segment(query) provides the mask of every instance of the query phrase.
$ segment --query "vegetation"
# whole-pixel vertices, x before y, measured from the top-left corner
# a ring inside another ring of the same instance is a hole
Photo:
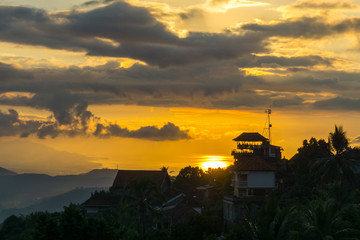
[[[358,177],[355,173],[360,161],[360,148],[351,148],[342,127],[335,126],[334,132],[330,132],[328,141],[312,138],[304,141],[298,152],[289,162],[293,174],[287,187],[280,188],[268,197],[257,217],[248,216],[243,220],[230,225],[223,220],[223,196],[232,193],[230,169],[210,169],[205,172],[201,168],[188,166],[182,169],[172,184],[180,192],[184,192],[187,196],[186,203],[191,205],[191,201],[199,201],[202,205],[202,214],[198,214],[194,211],[187,213],[185,208],[181,210],[187,217],[168,225],[165,214],[152,206],[164,202],[164,197],[155,184],[148,179],[138,179],[130,183],[125,190],[126,194],[117,208],[106,211],[101,215],[96,217],[85,217],[80,206],[71,204],[60,213],[37,212],[26,216],[11,216],[5,220],[0,228],[0,240],[17,239],[34,239],[38,240],[45,239],[59,240],[82,239],[177,239],[202,239],[206,240],[215,239],[222,235],[224,239],[283,240],[302,239],[327,240],[341,240],[360,239],[360,195]],[[195,196],[197,187],[208,184],[212,188],[208,196]],[[93,195],[99,195],[114,194],[111,192],[98,192]]]

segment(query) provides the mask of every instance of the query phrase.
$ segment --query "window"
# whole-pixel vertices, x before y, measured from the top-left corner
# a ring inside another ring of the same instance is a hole
[[[239,176],[239,185],[242,186],[247,186],[247,174],[241,174],[237,175]]]

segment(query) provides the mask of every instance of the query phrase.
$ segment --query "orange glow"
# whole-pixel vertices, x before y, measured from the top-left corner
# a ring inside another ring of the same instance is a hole
[[[204,156],[200,158],[204,161],[201,162],[201,168],[205,171],[209,169],[210,168],[227,168],[225,167],[229,166],[229,158],[231,158],[232,157],[222,156]]]

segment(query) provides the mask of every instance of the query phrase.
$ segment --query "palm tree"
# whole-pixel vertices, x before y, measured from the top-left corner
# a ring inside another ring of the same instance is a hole
[[[335,126],[335,131],[329,134],[329,140],[330,146],[333,151],[330,157],[327,157],[316,159],[310,168],[311,173],[319,183],[329,183],[333,181],[345,181],[352,185],[354,176],[354,172],[358,162],[357,160],[353,158],[352,154],[347,153],[352,150],[349,147],[349,142],[346,136],[346,132],[344,132],[342,126]]]
[[[357,229],[353,228],[352,224],[348,221],[346,221],[347,209],[345,208],[340,208],[334,199],[329,199],[325,200],[317,199],[311,202],[310,206],[303,211],[302,222],[302,232],[298,234],[303,235],[303,239],[328,240],[326,239],[333,240],[342,239],[347,240],[354,239],[358,239],[359,233]]]
[[[346,132],[344,131],[342,126],[339,126],[335,125],[335,130],[333,133],[329,133],[329,141],[333,150],[335,150],[335,155],[339,155],[345,151],[349,146],[349,142],[347,138],[346,137]]]
[[[297,217],[298,213],[296,207],[287,207],[289,208],[280,207],[278,200],[274,198],[270,198],[262,207],[262,209],[259,215],[256,219],[252,218],[250,214],[245,220],[249,227],[252,235],[252,240],[284,240],[293,239],[293,233],[297,227]]]

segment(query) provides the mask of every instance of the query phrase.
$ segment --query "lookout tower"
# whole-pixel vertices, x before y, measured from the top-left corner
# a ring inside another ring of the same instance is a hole
[[[269,139],[268,139],[256,132],[245,132],[233,139],[237,144],[237,148],[232,151],[232,155],[234,156],[235,162],[239,161],[244,158],[246,159],[254,157],[262,158],[267,161],[272,162],[276,161],[281,159],[281,152],[282,148],[278,146],[271,145]]]
[[[232,170],[232,186],[234,190],[233,194],[225,196],[223,200],[224,205],[224,219],[232,223],[236,221],[244,219],[248,214],[255,216],[258,214],[259,210],[265,199],[273,190],[282,185],[283,180],[282,171],[287,166],[286,162],[281,155],[282,148],[271,144],[270,139],[270,129],[272,126],[270,123],[270,116],[271,110],[269,109],[265,112],[268,114],[267,119],[266,128],[269,138],[267,138],[257,132],[244,132],[232,140],[236,142],[236,148],[232,152],[234,159],[234,166]]]

